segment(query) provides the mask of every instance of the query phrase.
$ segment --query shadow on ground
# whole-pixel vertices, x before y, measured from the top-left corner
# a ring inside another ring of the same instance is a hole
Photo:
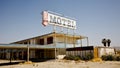
[[[12,65],[19,64],[20,63],[24,63],[22,62],[9,62],[5,63],[0,63],[0,66]]]
[[[43,62],[48,61],[53,59],[30,59],[30,61],[35,62]]]

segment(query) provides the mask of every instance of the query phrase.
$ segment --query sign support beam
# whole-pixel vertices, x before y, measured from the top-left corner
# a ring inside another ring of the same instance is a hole
[[[57,51],[56,46],[56,25],[54,25],[53,28],[54,36],[54,40],[55,52],[55,60],[57,56],[57,54],[56,49]]]

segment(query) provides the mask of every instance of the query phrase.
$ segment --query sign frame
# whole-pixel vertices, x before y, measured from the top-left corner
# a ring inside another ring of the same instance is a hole
[[[71,29],[76,29],[76,21],[67,17],[62,16],[57,14],[46,11],[43,11],[42,14],[42,23],[45,27],[46,26],[49,24],[56,26],[57,26],[63,27]]]

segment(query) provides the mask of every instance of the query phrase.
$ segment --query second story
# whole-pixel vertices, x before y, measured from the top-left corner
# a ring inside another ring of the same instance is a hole
[[[58,44],[56,43],[63,44],[77,44],[77,42],[78,40],[86,38],[86,37],[78,35],[72,35],[68,34],[58,33],[53,32],[48,34],[47,34],[35,37],[23,40],[11,43],[12,44],[25,44],[38,45],[42,45],[40,46],[46,45],[50,45],[55,43]]]

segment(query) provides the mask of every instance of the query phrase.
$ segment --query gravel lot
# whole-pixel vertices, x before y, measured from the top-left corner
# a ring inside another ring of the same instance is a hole
[[[60,60],[51,60],[49,61],[41,62],[33,63],[35,62],[31,63],[22,63],[11,65],[4,65],[0,66],[0,68],[120,68],[120,61],[107,61],[97,62],[87,61],[89,62],[81,61],[74,61],[62,60],[58,61]],[[9,62],[6,60],[0,60],[0,63]]]

